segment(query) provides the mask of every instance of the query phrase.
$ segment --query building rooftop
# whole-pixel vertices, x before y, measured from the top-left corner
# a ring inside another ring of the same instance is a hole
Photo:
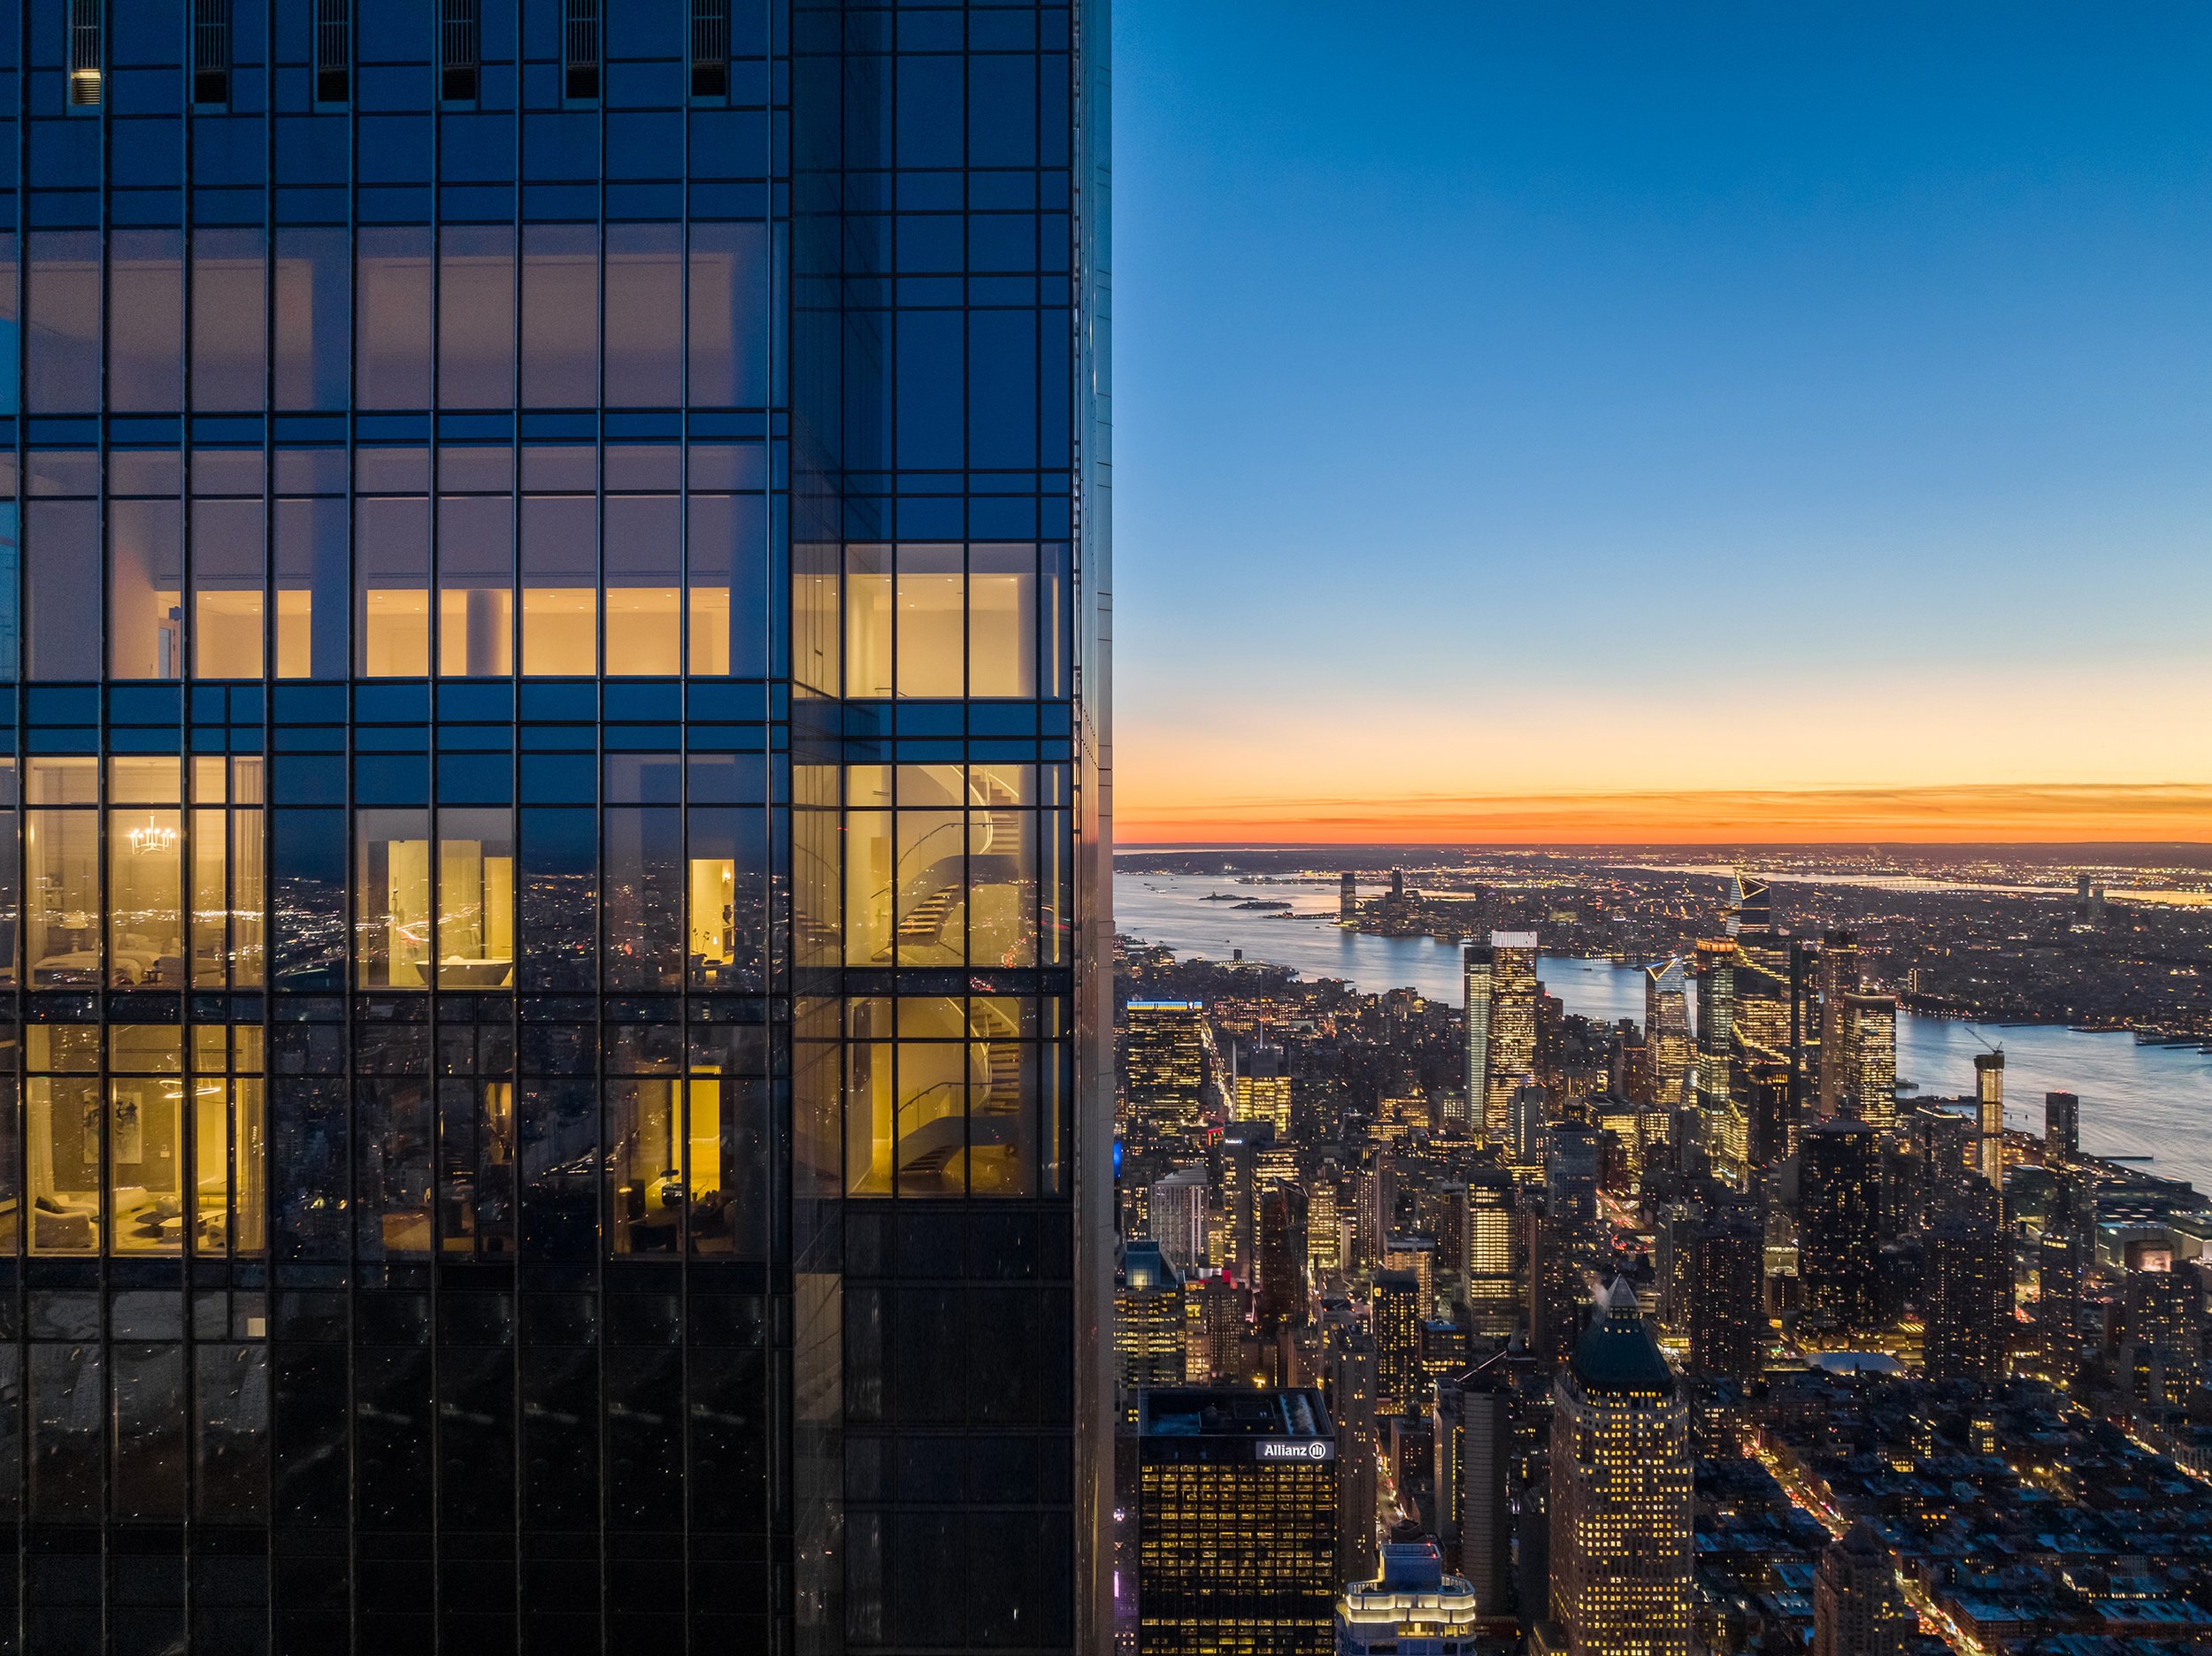
[[[1334,1430],[1318,1392],[1310,1389],[1271,1390],[1225,1387],[1164,1387],[1144,1390],[1140,1399],[1139,1433],[1144,1437],[1333,1438]]]
[[[1570,1361],[1573,1374],[1585,1391],[1594,1393],[1672,1395],[1678,1384],[1641,1313],[1633,1290],[1624,1277],[1617,1279],[1604,1298],[1600,1312],[1579,1340]]]

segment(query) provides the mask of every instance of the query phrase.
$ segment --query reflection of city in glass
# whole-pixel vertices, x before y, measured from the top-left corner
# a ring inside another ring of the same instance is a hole
[[[1100,1085],[1089,971],[1102,910],[1080,853],[1099,842],[1097,617],[1106,547],[1095,420],[1090,96],[1064,6],[914,13],[880,42],[857,7],[755,0],[280,1],[172,8],[35,0],[0,61],[20,82],[20,188],[0,211],[0,671],[21,686],[0,842],[8,1024],[1,1148],[0,1514],[41,1558],[20,1625],[41,1649],[345,1650],[365,1637],[447,1650],[1074,1644],[1085,1616],[1079,1429],[1103,1370],[1073,1332],[1099,1316],[1076,1196],[1078,1092]],[[943,1578],[931,1549],[995,1561],[987,1594]],[[101,1569],[123,1553],[182,1562],[148,1582]],[[900,1471],[892,1443],[959,1468],[950,1481]]]

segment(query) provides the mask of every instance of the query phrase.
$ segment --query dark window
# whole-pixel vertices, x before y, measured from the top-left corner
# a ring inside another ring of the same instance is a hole
[[[315,0],[315,51],[316,100],[326,103],[342,103],[349,97],[349,70],[351,56],[351,29],[350,0]]]
[[[478,96],[480,50],[480,10],[479,0],[442,0],[441,51],[441,98],[451,102],[471,102]]]
[[[696,97],[726,97],[728,92],[731,29],[731,0],[692,0],[692,93]]]
[[[199,104],[221,104],[228,103],[230,92],[231,39],[231,0],[194,0],[193,49],[193,101]]]
[[[67,47],[69,103],[77,107],[97,107],[103,100],[103,0],[69,0]]]
[[[565,97],[572,100],[594,100],[599,96],[601,67],[601,29],[599,0],[565,0],[563,40]]]

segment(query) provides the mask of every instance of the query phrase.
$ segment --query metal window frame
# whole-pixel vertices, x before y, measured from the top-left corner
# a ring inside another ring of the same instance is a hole
[[[732,26],[732,0],[692,0],[690,37],[690,92],[694,98],[726,98],[729,90]]]
[[[342,104],[349,101],[351,88],[352,22],[350,0],[315,0],[314,25],[314,98],[318,104]]]
[[[192,42],[192,102],[196,106],[227,105],[230,100],[232,62],[232,0],[193,0]]]
[[[66,25],[68,104],[74,109],[95,109],[104,103],[104,10],[103,0],[69,0]]]
[[[439,100],[445,104],[467,104],[475,102],[480,92],[481,39],[481,0],[440,0]]]
[[[562,33],[563,52],[563,93],[565,100],[581,103],[595,102],[600,96],[603,65],[601,0],[564,0]]]

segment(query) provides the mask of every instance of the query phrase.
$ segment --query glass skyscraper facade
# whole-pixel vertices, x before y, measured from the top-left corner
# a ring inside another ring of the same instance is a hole
[[[0,664],[11,697],[0,847],[0,1647],[41,1652],[1074,1650],[1093,1623],[1110,1283],[1105,1016],[1107,478],[1103,5],[757,0],[21,0],[0,43]]]

